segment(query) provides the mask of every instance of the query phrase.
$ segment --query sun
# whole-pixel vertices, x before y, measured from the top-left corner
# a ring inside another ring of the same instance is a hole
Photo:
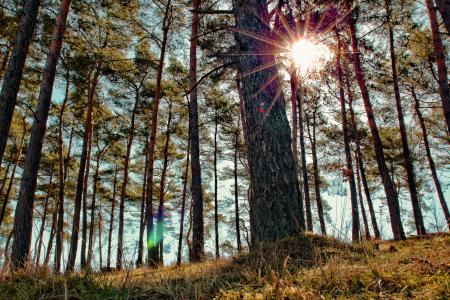
[[[314,41],[310,39],[300,39],[295,42],[291,45],[290,52],[291,59],[297,69],[298,69],[301,76],[304,76],[311,72],[321,69],[327,61],[329,61],[331,57],[331,53],[329,49],[326,45]]]

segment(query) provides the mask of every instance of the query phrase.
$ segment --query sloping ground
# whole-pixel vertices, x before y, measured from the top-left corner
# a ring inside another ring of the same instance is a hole
[[[209,299],[331,299],[335,298],[374,299],[405,299],[409,298],[430,299],[450,299],[450,235],[446,234],[420,239],[411,239],[401,242],[368,242],[355,246],[351,246],[332,239],[311,235],[286,239],[268,248],[259,247],[258,254],[245,254],[230,260],[219,260],[197,264],[189,264],[152,270],[143,269],[125,272],[91,275],[48,276],[44,270],[6,275],[0,278],[0,299]]]

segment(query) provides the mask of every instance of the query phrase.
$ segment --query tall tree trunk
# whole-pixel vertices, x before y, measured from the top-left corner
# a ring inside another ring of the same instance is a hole
[[[435,0],[436,5],[441,15],[445,26],[447,30],[447,34],[450,34],[450,0]]]
[[[5,186],[6,186],[6,182],[8,181],[8,177],[10,168],[13,163],[13,160],[9,160],[7,166],[5,170],[5,173],[3,178],[2,183],[0,190],[0,196],[3,195],[3,191]]]
[[[145,220],[145,210],[146,204],[145,206],[146,196],[146,186],[147,182],[146,179],[147,177],[148,163],[147,159],[148,157],[146,154],[145,166],[144,170],[143,183],[141,199],[140,221],[139,233],[138,252],[138,257],[136,263],[137,266],[139,267],[143,265],[144,246],[144,242]]]
[[[97,82],[100,76],[99,68],[95,73],[89,92],[88,99],[88,106],[86,114],[85,127],[80,164],[78,174],[75,201],[75,207],[74,211],[72,231],[69,254],[67,266],[67,271],[73,271],[75,264],[77,252],[79,235],[80,216],[83,192],[84,174],[86,169],[89,145],[90,143],[90,137],[92,129],[92,121],[93,103]]]
[[[192,255],[190,258],[194,261],[199,261],[204,259],[204,231],[203,208],[203,202],[202,185],[200,159],[199,132],[198,117],[198,106],[197,99],[198,95],[197,84],[197,56],[198,32],[200,19],[197,11],[200,9],[201,4],[201,0],[193,0],[193,6],[191,34],[190,55],[190,69],[189,73],[190,81],[190,91],[189,128],[191,148],[191,187],[193,211],[192,219],[193,223],[192,250]]]
[[[47,247],[46,254],[44,258],[44,266],[48,266],[48,265],[52,251],[53,246],[53,242],[56,231],[57,222],[58,208],[57,210],[58,205],[58,201],[54,201],[52,216],[51,230],[50,231],[49,238],[47,243]]]
[[[355,150],[356,163],[357,187],[359,202],[360,204],[361,214],[363,221],[365,233],[365,236],[366,240],[370,240],[370,234],[368,222],[363,199],[362,194],[361,181],[359,163],[358,165],[357,158],[358,156]]]
[[[338,44],[337,48],[336,59],[336,65],[338,76],[339,97],[340,99],[342,122],[342,128],[344,141],[344,145],[346,160],[346,166],[344,174],[347,178],[349,182],[352,214],[352,241],[357,243],[360,239],[360,225],[358,209],[358,205],[356,187],[351,155],[350,140],[348,130],[348,124],[345,97],[343,81],[343,72],[341,64],[341,51],[342,47],[340,37],[337,29],[335,29],[336,39]]]
[[[5,216],[10,194],[12,189],[16,172],[18,166],[22,155],[23,149],[25,143],[26,129],[26,124],[24,120],[23,128],[23,132],[20,145],[16,155],[14,165],[11,174],[6,192],[3,199],[2,207],[0,213],[0,229],[3,222]]]
[[[40,258],[42,245],[43,243],[43,235],[45,230],[45,226],[47,217],[48,209],[48,205],[52,189],[53,182],[53,178],[54,166],[52,166],[47,190],[46,197],[44,205],[44,209],[42,217],[41,222],[40,230],[38,236],[38,245],[36,251],[35,263],[37,267],[39,264]]]
[[[311,145],[312,154],[313,162],[314,180],[316,200],[320,225],[322,234],[326,235],[326,227],[324,218],[323,205],[320,190],[320,176],[318,166],[317,152],[316,145],[316,112],[317,108],[316,107],[313,113],[312,132],[311,136],[310,130],[310,126],[308,118],[306,118],[308,129],[308,133]]]
[[[9,234],[6,242],[5,249],[5,260],[3,264],[3,267],[1,273],[3,274],[7,269],[10,265],[11,262],[9,254],[9,246],[14,233],[14,229],[12,229]]]
[[[260,40],[248,36],[245,32],[252,32],[252,36],[259,36],[266,37],[270,35],[269,20],[267,1],[259,0],[235,1],[234,12],[236,20],[236,31],[235,38],[240,52],[255,54],[253,55],[243,55],[238,57],[238,68],[242,78],[242,93],[245,104],[245,118],[249,135],[248,146],[248,151],[253,198],[252,198],[255,220],[255,229],[254,236],[255,244],[277,240],[301,231],[298,177],[292,151],[290,126],[286,114],[284,97],[281,87],[278,71],[275,65],[275,57],[266,54],[274,51],[273,46]]]
[[[306,229],[309,231],[313,231],[312,215],[309,185],[306,157],[306,151],[304,133],[304,86],[299,82],[299,86],[300,92],[297,98],[298,103],[299,125],[299,135],[301,155],[301,164],[302,172],[303,188],[305,200],[306,218]]]
[[[108,238],[107,260],[107,270],[111,270],[111,256],[112,242],[112,238],[114,222],[115,204],[116,193],[117,181],[118,170],[118,166],[116,163],[115,172],[113,183],[113,193],[111,201],[111,207],[110,220]]]
[[[101,210],[101,204],[99,207],[98,219],[99,221],[98,227],[99,235],[99,248],[98,246],[99,254],[99,270],[102,270],[103,261],[102,242],[102,236],[103,224],[103,220]]]
[[[439,31],[439,26],[437,18],[436,9],[434,5],[433,0],[425,0],[428,11],[435,52],[436,62],[438,70],[439,88],[443,109],[445,119],[447,127],[447,134],[450,134],[450,92],[448,80],[448,72],[446,64],[446,54],[443,45],[441,37]]]
[[[233,170],[234,182],[234,186],[235,208],[235,219],[236,235],[236,239],[238,252],[242,251],[241,241],[240,226],[239,200],[238,187],[238,160],[239,138],[239,125],[238,123],[238,127],[234,135],[235,140],[234,143],[234,162],[233,160],[234,166]]]
[[[0,166],[6,148],[8,136],[16,103],[25,64],[35,27],[40,4],[41,0],[24,0],[23,10],[15,39],[14,47],[6,69],[5,75],[3,79],[3,84],[0,96]],[[25,237],[25,247],[28,239]]]
[[[88,241],[88,237],[87,233],[88,229],[88,206],[87,202],[88,194],[89,179],[91,163],[92,141],[93,131],[92,127],[89,136],[88,148],[87,152],[86,167],[83,182],[82,210],[83,221],[82,222],[82,229],[81,252],[81,257],[80,262],[81,270],[85,270],[87,264],[86,257],[86,253]]]
[[[160,180],[159,195],[159,202],[157,224],[157,242],[160,248],[159,263],[161,265],[163,265],[163,249],[164,230],[165,210],[164,206],[165,186],[167,176],[169,157],[169,148],[171,133],[172,111],[172,101],[169,99],[168,116],[167,125],[165,137],[166,138],[164,147],[163,152],[163,164],[161,176]]]
[[[161,86],[167,45],[168,35],[171,23],[171,9],[172,11],[171,0],[168,0],[165,10],[162,26],[163,39],[162,39],[160,55],[157,73],[155,96],[152,105],[152,115],[151,126],[150,141],[148,147],[148,166],[146,200],[147,245],[148,255],[147,259],[150,266],[156,266],[158,263],[158,250],[155,239],[155,235],[156,233],[154,229],[153,218],[153,209],[152,205],[154,176],[154,163],[155,155],[156,137],[158,126],[158,117],[159,105],[161,98]]]
[[[385,6],[388,30],[391,65],[393,80],[393,85],[399,124],[405,167],[407,175],[407,181],[411,199],[417,235],[425,235],[426,231],[418,196],[415,179],[414,169],[409,146],[404,117],[399,86],[398,82],[397,65],[394,40],[394,28],[391,22],[391,0],[385,0]]]
[[[186,155],[186,162],[183,179],[182,205],[181,209],[180,224],[179,236],[178,245],[177,260],[177,264],[180,265],[181,264],[182,254],[182,244],[184,227],[185,211],[186,204],[187,188],[189,172],[190,158],[190,140],[188,137],[188,143]]]
[[[214,131],[214,160],[213,164],[214,172],[214,214],[215,244],[216,258],[220,258],[219,246],[220,248],[219,239],[219,233],[218,210],[218,178],[217,165],[218,157],[217,159],[218,143],[217,139],[218,133],[218,108],[216,103],[215,105],[215,115],[214,120],[215,124]]]
[[[94,172],[93,191],[92,195],[91,214],[90,219],[89,236],[89,240],[87,258],[86,265],[88,270],[92,270],[92,260],[94,241],[95,218],[96,207],[96,203],[97,185],[99,178],[99,170],[101,162],[101,152],[97,153],[96,167]],[[100,235],[99,238],[101,238]]]
[[[392,231],[393,231],[394,239],[399,240],[405,239],[405,235],[402,224],[398,199],[398,196],[396,192],[386,164],[382,142],[380,137],[373,110],[367,86],[365,81],[361,63],[360,55],[356,33],[356,27],[351,16],[351,7],[350,0],[345,0],[345,8],[349,15],[348,22],[350,30],[352,49],[352,53],[356,79],[359,85],[367,116],[369,127],[373,138],[374,146],[378,168],[382,181],[386,196],[386,198],[389,209]]]
[[[11,50],[9,46],[7,46],[6,49],[6,51],[3,57],[2,62],[0,66],[0,81],[3,77],[3,75],[5,71],[8,64],[11,53]]]
[[[351,91],[350,84],[347,77],[346,83],[349,102],[349,107],[354,135],[356,147],[356,161],[359,171],[363,185],[366,198],[369,208],[369,213],[371,218],[371,222],[374,233],[376,239],[380,239],[381,236],[379,231],[375,213],[369,187],[367,181],[362,155],[361,148],[361,142],[357,125],[355,115],[353,108],[353,96]]]
[[[450,214],[444,194],[438,176],[433,158],[431,154],[428,138],[427,130],[425,125],[425,121],[420,110],[420,105],[419,100],[415,91],[412,86],[411,90],[415,104],[414,107],[418,118],[422,133],[422,136],[426,152],[426,154],[430,169],[433,180],[438,196],[446,221],[447,225],[450,231]]]
[[[16,208],[15,221],[15,226],[12,256],[15,266],[21,266],[25,263],[30,248],[32,229],[33,203],[43,142],[45,135],[53,88],[56,72],[66,26],[66,22],[71,2],[70,0],[65,0],[60,2],[60,7],[53,33],[52,41],[49,48],[49,52],[47,57],[42,79],[35,118],[32,128],[25,163],[18,200]],[[0,136],[3,134],[0,127]],[[5,82],[9,79],[6,75]],[[3,103],[3,95],[0,102]],[[0,119],[3,123],[2,115]],[[2,154],[1,148],[0,153]]]
[[[122,270],[123,258],[123,237],[124,227],[125,199],[126,195],[129,176],[129,166],[132,146],[134,141],[135,131],[135,122],[137,110],[139,102],[139,93],[136,93],[135,103],[132,111],[129,138],[127,145],[126,153],[124,163],[124,174],[120,197],[119,208],[119,217],[118,240],[117,259],[117,263],[116,267],[118,270]]]

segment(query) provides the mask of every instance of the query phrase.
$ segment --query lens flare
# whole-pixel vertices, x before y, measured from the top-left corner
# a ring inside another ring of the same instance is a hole
[[[313,72],[321,69],[327,61],[329,61],[331,57],[331,52],[327,46],[309,39],[301,39],[291,44],[290,54],[291,58],[299,72],[301,76],[304,76],[311,72]]]

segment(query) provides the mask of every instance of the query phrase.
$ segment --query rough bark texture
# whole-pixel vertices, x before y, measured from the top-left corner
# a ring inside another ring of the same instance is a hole
[[[445,120],[446,122],[448,132],[450,135],[450,90],[448,80],[448,72],[446,64],[446,54],[443,45],[439,30],[439,26],[437,18],[436,9],[432,0],[425,0],[428,11],[434,46],[437,68],[438,68],[439,90],[441,98]]]
[[[2,89],[0,95],[0,166],[1,164],[5,149],[7,144],[7,140],[16,103],[27,55],[35,27],[40,4],[41,0],[26,0],[24,2],[23,11],[17,32],[13,49],[4,77]],[[26,238],[24,245],[25,247],[27,243]]]
[[[444,22],[444,24],[447,30],[447,34],[450,34],[450,0],[434,0],[439,11],[441,15]]]
[[[441,185],[436,169],[434,161],[431,153],[426,126],[425,125],[425,121],[420,110],[420,103],[413,87],[411,90],[415,104],[414,106],[419,122],[420,127],[422,132],[422,136],[426,152],[426,154],[430,169],[433,180],[438,196],[446,221],[447,225],[450,231],[450,214],[444,194]]]
[[[348,23],[350,30],[352,50],[353,62],[355,70],[355,74],[361,93],[368,121],[368,124],[372,135],[378,168],[382,181],[389,209],[391,225],[394,239],[399,240],[406,239],[401,220],[398,198],[394,185],[386,164],[382,142],[378,129],[373,111],[368,89],[364,77],[356,33],[356,27],[353,19],[351,16],[351,9],[350,0],[345,0],[345,6],[346,10],[349,14]]]
[[[238,68],[242,78],[242,91],[245,107],[245,116],[248,133],[248,154],[253,195],[252,202],[255,219],[255,229],[254,236],[255,244],[277,240],[301,231],[298,178],[292,151],[290,126],[287,119],[284,96],[281,90],[280,80],[273,56],[269,55],[258,55],[258,53],[269,53],[274,50],[272,45],[250,36],[258,36],[264,38],[270,36],[267,2],[262,0],[255,0],[245,1],[241,0],[234,3],[234,13],[236,20],[236,33],[235,37],[240,53],[254,53],[254,55],[243,55],[238,57]]]
[[[190,49],[190,69],[189,73],[191,92],[190,90],[189,126],[191,149],[191,177],[192,211],[193,230],[191,255],[190,259],[193,261],[199,261],[204,259],[204,232],[203,209],[203,202],[202,185],[200,161],[199,130],[198,121],[197,84],[197,45],[198,41],[197,37],[200,18],[198,13],[194,12],[192,15],[191,40]],[[201,0],[194,0],[193,5],[193,9],[198,10],[201,4]]]
[[[45,135],[53,88],[56,72],[66,26],[66,22],[71,2],[70,0],[65,0],[60,3],[59,12],[53,32],[52,41],[50,45],[43,74],[35,117],[32,128],[24,168],[15,216],[15,222],[14,239],[12,249],[12,255],[14,266],[22,266],[26,260],[30,247],[32,228],[33,209],[34,195],[36,188],[38,172],[43,142]],[[0,137],[2,134],[0,128]],[[2,152],[0,145],[0,154]],[[5,83],[7,78],[5,75]]]
[[[360,240],[360,222],[359,218],[357,194],[354,174],[352,160],[350,142],[348,124],[345,96],[343,78],[343,72],[341,64],[341,51],[342,47],[338,31],[336,30],[337,49],[336,54],[336,65],[338,76],[338,81],[340,104],[341,108],[342,126],[344,145],[346,160],[346,166],[344,174],[347,179],[349,183],[352,214],[352,241],[356,242]]]
[[[391,22],[391,0],[385,0],[386,17],[387,21],[389,40],[389,45],[391,62],[391,66],[395,99],[400,132],[404,159],[404,164],[407,175],[407,181],[411,199],[417,235],[425,235],[426,233],[424,222],[418,196],[418,192],[416,186],[414,170],[411,154],[409,146],[404,117],[403,109],[401,101],[400,89],[399,89],[397,69],[397,62],[395,50],[394,31],[393,25]]]

